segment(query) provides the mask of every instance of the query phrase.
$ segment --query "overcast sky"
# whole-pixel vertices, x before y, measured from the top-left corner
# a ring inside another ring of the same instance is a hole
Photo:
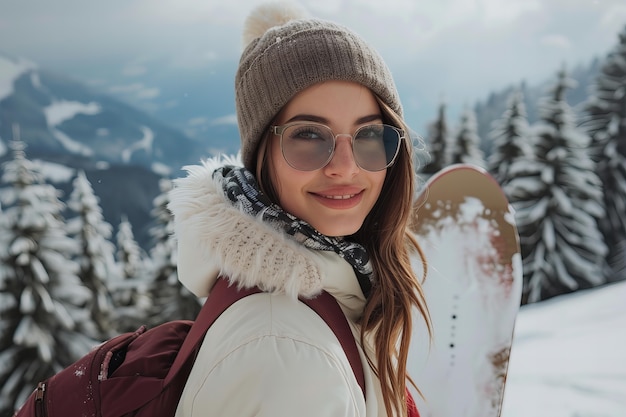
[[[551,76],[564,63],[571,67],[588,62],[595,56],[603,57],[617,42],[617,34],[626,24],[626,0],[306,0],[301,2],[313,16],[334,20],[352,28],[377,47],[394,72],[410,85],[412,94],[404,94],[405,108],[419,107],[419,93],[445,96],[456,101],[481,99],[486,92],[525,79],[532,82]],[[0,0],[0,50],[64,70],[90,63],[91,67],[106,67],[114,62],[123,76],[140,76],[151,62],[164,62],[164,71],[188,68],[202,69],[224,60],[237,60],[241,49],[241,37],[243,21],[253,6],[264,1],[259,0],[103,0],[98,2],[83,0]]]

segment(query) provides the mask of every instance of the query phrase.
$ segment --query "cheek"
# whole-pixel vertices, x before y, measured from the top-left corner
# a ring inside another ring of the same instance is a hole
[[[274,188],[278,202],[282,209],[297,217],[306,220],[311,220],[307,218],[308,209],[307,192],[308,184],[314,181],[316,173],[300,171],[294,169],[287,164],[279,153],[272,162],[270,171]]]
[[[307,184],[310,180],[310,176],[303,172],[294,170],[294,169],[287,165],[278,165],[273,171],[274,184],[278,199],[282,207],[286,209],[292,206],[299,204]]]

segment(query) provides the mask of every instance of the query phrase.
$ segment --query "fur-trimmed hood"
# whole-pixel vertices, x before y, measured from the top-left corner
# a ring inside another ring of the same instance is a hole
[[[174,180],[174,187],[170,192],[170,202],[168,206],[174,216],[175,236],[178,242],[178,273],[180,281],[196,295],[202,297],[208,295],[218,275],[225,275],[233,282],[243,287],[259,286],[263,291],[285,293],[293,297],[313,297],[328,287],[330,283],[324,283],[324,276],[332,275],[334,281],[338,275],[353,277],[350,290],[356,292],[352,296],[363,297],[351,266],[333,253],[311,250],[266,223],[239,210],[224,194],[220,178],[213,178],[213,171],[223,165],[241,166],[241,161],[231,157],[220,157],[206,160],[199,165],[186,166],[187,177]]]

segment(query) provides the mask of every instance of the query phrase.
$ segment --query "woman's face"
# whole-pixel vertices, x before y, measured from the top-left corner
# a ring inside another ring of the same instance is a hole
[[[322,168],[312,171],[302,171],[292,168],[285,160],[281,152],[279,135],[270,135],[269,153],[272,179],[281,207],[288,212],[310,224],[321,233],[328,236],[344,236],[354,234],[362,225],[365,218],[379,197],[387,170],[372,172],[363,170],[356,164],[353,156],[350,136],[360,127],[374,123],[382,123],[381,111],[373,94],[369,89],[359,84],[342,81],[328,81],[311,86],[298,94],[283,108],[276,121],[276,125],[282,125],[293,122],[311,122],[325,124],[337,135],[335,151],[329,163]]]

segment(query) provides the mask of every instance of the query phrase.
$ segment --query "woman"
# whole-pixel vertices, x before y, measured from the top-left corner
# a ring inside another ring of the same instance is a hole
[[[176,416],[407,416],[407,357],[412,325],[412,310],[428,317],[419,283],[408,256],[421,256],[418,245],[407,229],[414,190],[412,147],[402,116],[402,109],[391,74],[379,54],[350,30],[330,22],[308,18],[298,19],[288,10],[265,5],[251,14],[246,23],[246,43],[236,76],[236,101],[243,167],[229,159],[205,161],[201,166],[187,167],[188,177],[178,180],[170,196],[179,248],[178,272],[181,282],[200,297],[207,295],[220,274],[238,286],[260,288],[265,292],[244,298],[230,307],[209,329],[188,380]],[[314,297],[324,290],[334,296],[348,319],[358,344],[365,373],[367,398],[362,394],[344,352],[328,326],[297,297]]]

